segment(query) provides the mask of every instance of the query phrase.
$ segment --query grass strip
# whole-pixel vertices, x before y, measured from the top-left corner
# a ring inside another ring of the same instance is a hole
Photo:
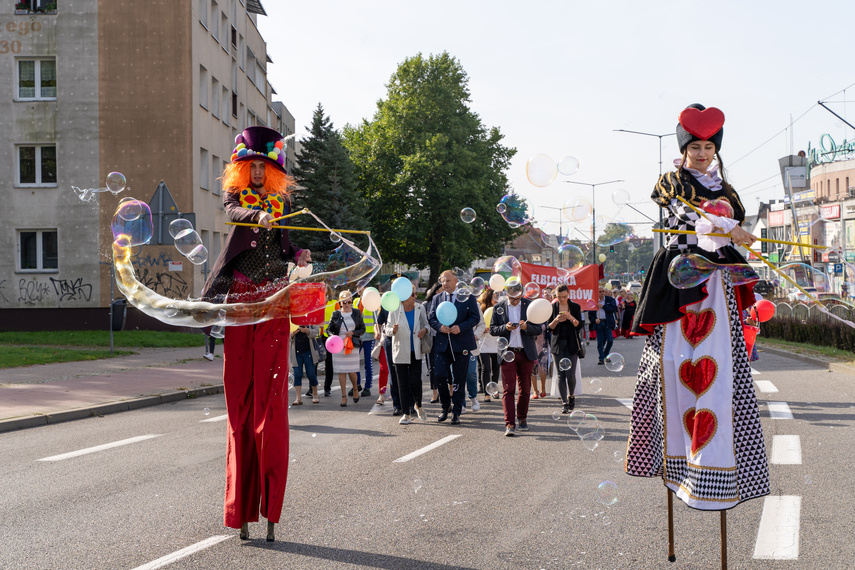
[[[758,349],[762,349],[763,346],[785,350],[805,356],[817,358],[829,362],[846,363],[855,364],[855,356],[852,352],[828,346],[824,346],[812,345],[787,341],[775,338],[758,337],[757,342]]]
[[[90,350],[60,348],[39,346],[21,346],[0,344],[0,369],[41,364],[93,360],[133,354],[130,350],[116,350],[111,354],[109,349],[88,349]]]
[[[94,347],[105,347],[109,350],[110,342],[109,331],[1,331],[0,336],[0,344],[63,346]],[[204,335],[197,333],[191,333],[160,331],[147,331],[134,330],[114,332],[114,347],[135,348],[167,348],[200,347],[204,345]]]

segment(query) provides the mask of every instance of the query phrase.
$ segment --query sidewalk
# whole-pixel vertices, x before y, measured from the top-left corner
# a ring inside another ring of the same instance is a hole
[[[197,396],[222,392],[222,361],[221,354],[211,362],[202,358],[203,347],[175,349],[140,349],[138,354],[108,359],[32,366],[0,370],[0,432],[48,424],[149,406]]]

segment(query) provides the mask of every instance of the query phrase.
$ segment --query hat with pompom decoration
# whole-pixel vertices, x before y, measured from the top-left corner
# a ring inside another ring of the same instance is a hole
[[[284,165],[286,151],[283,136],[275,130],[264,126],[252,126],[247,128],[235,138],[236,146],[231,157],[232,163],[248,160],[254,160],[261,159],[273,164],[283,172],[287,172]]]

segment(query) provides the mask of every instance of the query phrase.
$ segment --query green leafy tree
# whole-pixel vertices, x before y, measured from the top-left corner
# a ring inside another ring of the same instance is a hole
[[[505,171],[516,150],[502,145],[503,136],[497,128],[487,128],[469,107],[468,78],[457,59],[446,53],[424,57],[420,54],[403,61],[389,80],[386,99],[378,101],[374,119],[344,129],[344,138],[357,169],[360,190],[369,206],[367,212],[374,238],[386,262],[394,261],[430,270],[430,283],[435,282],[442,270],[452,267],[468,267],[475,259],[501,255],[503,245],[523,231],[509,226],[496,211],[496,206],[509,189]],[[466,206],[476,211],[476,220],[468,224],[461,221],[460,212]]]
[[[335,130],[328,116],[325,116],[323,106],[319,103],[313,115],[309,136],[302,141],[302,149],[292,173],[299,186],[292,194],[293,210],[307,207],[329,226],[338,229],[367,229],[362,196],[357,190],[357,180],[350,154],[343,143],[341,134]],[[332,242],[328,234],[317,232],[302,232],[294,230],[291,235],[294,242],[313,251],[323,252],[333,250],[338,244]],[[315,256],[316,261],[321,258]]]

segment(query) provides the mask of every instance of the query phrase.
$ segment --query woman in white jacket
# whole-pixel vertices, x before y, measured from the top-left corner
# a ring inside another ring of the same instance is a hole
[[[406,425],[412,422],[410,411],[414,409],[421,420],[426,420],[426,414],[422,406],[422,355],[421,340],[428,332],[428,322],[424,306],[415,302],[415,290],[409,299],[403,300],[399,308],[390,313],[386,326],[387,332],[392,338],[392,360],[397,370],[401,408],[404,412],[398,423]]]

